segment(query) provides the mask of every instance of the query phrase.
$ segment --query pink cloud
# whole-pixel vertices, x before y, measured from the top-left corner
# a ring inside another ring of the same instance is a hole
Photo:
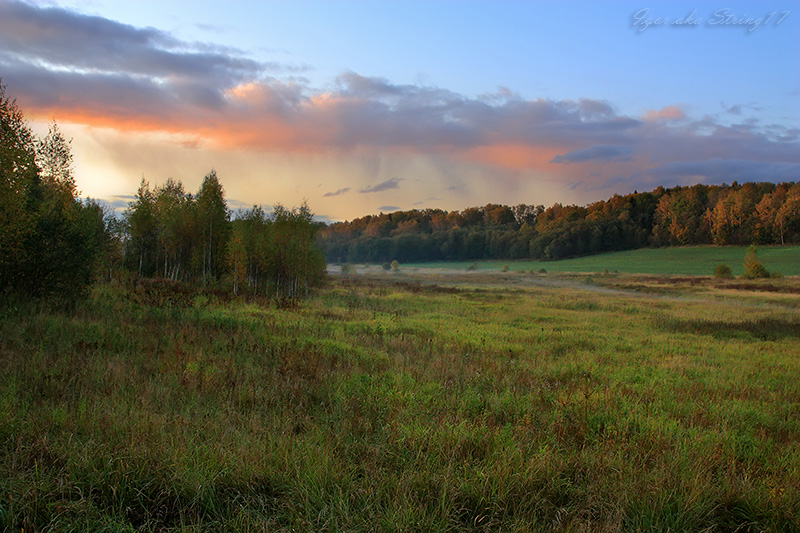
[[[643,119],[648,122],[665,121],[675,121],[682,120],[686,118],[685,112],[680,107],[674,106],[668,106],[658,110],[649,110],[644,114]]]

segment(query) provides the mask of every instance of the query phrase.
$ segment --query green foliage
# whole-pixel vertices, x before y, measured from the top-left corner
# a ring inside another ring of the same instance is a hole
[[[509,271],[509,267],[508,264],[504,264],[501,269],[502,272],[507,272]]]
[[[391,263],[391,268],[392,272],[398,272],[400,268],[400,264],[397,260],[393,260]]]
[[[92,279],[94,265],[103,245],[104,226],[102,210],[95,204],[81,203],[78,199],[71,167],[72,161],[69,144],[54,123],[44,139],[35,139],[15,102],[5,97],[5,88],[0,82],[0,294],[9,293],[29,297],[54,297],[71,299],[84,294]]]
[[[326,270],[325,257],[316,245],[317,226],[306,203],[300,207],[289,210],[280,205],[275,206],[272,217],[267,217],[260,207],[254,207],[232,223],[232,245],[228,251],[228,266],[236,274],[237,285],[246,281],[247,289],[251,293],[290,299],[308,295],[309,291],[320,284],[324,278]]]
[[[761,262],[757,259],[757,250],[755,246],[750,246],[746,255],[744,264],[745,272],[744,277],[748,279],[767,278],[769,277],[769,273]]]
[[[125,216],[128,232],[126,260],[129,269],[142,277],[159,276],[170,280],[217,285],[225,275],[234,293],[260,294],[280,299],[305,296],[325,278],[326,260],[316,245],[317,226],[307,205],[289,210],[277,204],[270,218],[256,205],[232,222],[224,196],[224,190],[216,173],[213,169],[204,179],[196,196],[185,193],[182,183],[169,179],[153,192],[144,179]]]
[[[728,279],[733,277],[732,271],[729,265],[721,263],[714,268],[714,277],[722,279]]]
[[[226,251],[230,234],[230,212],[224,198],[224,190],[218,179],[216,171],[212,170],[204,179],[195,199],[195,208],[198,240],[194,248],[194,264],[196,269],[197,262],[201,265],[199,269],[202,280],[206,282],[219,279],[225,269]]]

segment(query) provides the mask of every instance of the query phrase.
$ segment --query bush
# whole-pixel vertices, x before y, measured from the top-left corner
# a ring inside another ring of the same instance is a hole
[[[477,266],[475,262],[472,263],[472,264],[467,267],[467,271],[475,271],[477,268]]]
[[[355,273],[355,269],[353,265],[350,262],[343,264],[341,268],[341,273],[344,275],[348,276]]]
[[[726,264],[718,264],[714,269],[714,277],[722,279],[728,279],[733,277],[731,267]]]
[[[390,266],[392,271],[394,272],[398,272],[400,267],[400,265],[398,261],[397,260],[393,260]]]
[[[509,266],[506,264],[504,264],[501,270],[503,272],[508,272],[509,270]]]
[[[382,268],[384,271],[388,271],[391,270],[391,265],[389,262],[385,262],[384,264],[383,262]]]
[[[748,279],[767,278],[771,275],[757,258],[757,250],[755,246],[751,246],[748,250],[745,260],[744,267],[745,265],[745,273],[744,277]]]

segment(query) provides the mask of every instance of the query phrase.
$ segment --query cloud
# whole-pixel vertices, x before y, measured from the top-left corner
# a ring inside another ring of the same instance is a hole
[[[443,198],[435,197],[430,197],[423,200],[417,201],[412,204],[416,206],[421,206],[427,204],[425,203],[437,202],[441,202]]]
[[[643,119],[648,122],[661,121],[676,121],[686,119],[686,114],[680,107],[674,106],[668,106],[658,110],[649,110],[644,114]]]
[[[360,194],[381,192],[394,189],[398,189],[401,178],[393,177],[393,178],[377,184],[373,186],[357,190]]]
[[[0,0],[0,71],[11,95],[28,116],[157,136],[182,147],[218,152],[233,149],[261,155],[273,154],[353,161],[361,183],[342,179],[321,197],[334,198],[352,191],[346,184],[363,194],[400,189],[399,177],[371,186],[365,176],[408,175],[397,170],[360,171],[377,161],[405,159],[416,173],[419,168],[441,177],[441,189],[461,180],[454,169],[471,173],[463,194],[497,190],[498,179],[505,187],[526,181],[567,184],[576,189],[594,190],[624,181],[639,189],[650,183],[700,176],[707,180],[797,179],[796,165],[800,164],[800,130],[776,125],[763,125],[751,116],[737,124],[723,124],[716,116],[690,117],[680,105],[669,105],[634,118],[618,112],[610,101],[591,99],[526,99],[507,88],[472,98],[444,88],[394,83],[386,78],[364,76],[352,71],[342,73],[322,91],[297,74],[307,67],[254,60],[238,49],[217,45],[187,42],[159,29],[138,27],[57,7],[43,7],[12,0]],[[722,105],[728,118],[755,108],[751,103]]]
[[[330,192],[323,194],[323,197],[335,197],[346,193],[350,191],[351,189],[350,187],[346,187],[337,190],[333,192]]]
[[[597,145],[586,149],[574,150],[566,154],[558,155],[551,160],[552,163],[571,163],[593,161],[607,161],[620,160],[625,161],[630,160],[631,147],[610,146]]]
[[[386,205],[378,207],[378,211],[383,212],[390,212],[397,211],[401,210],[401,208],[397,206],[389,205]]]
[[[713,158],[705,161],[685,161],[668,163],[650,170],[650,174],[660,180],[684,177],[689,179],[684,181],[689,183],[706,182],[712,183],[758,181],[766,177],[776,181],[797,181],[800,174],[800,163],[770,162],[736,159],[729,159]]]
[[[191,86],[196,91],[200,83],[209,83],[214,88],[218,87],[218,80],[245,80],[260,72],[263,67],[257,62],[244,57],[233,48],[183,42],[162,31],[152,28],[138,28],[96,16],[88,16],[57,7],[39,7],[12,0],[0,3],[0,47],[3,56],[64,71],[81,72],[86,74],[123,72],[130,76],[165,81],[170,88]]]

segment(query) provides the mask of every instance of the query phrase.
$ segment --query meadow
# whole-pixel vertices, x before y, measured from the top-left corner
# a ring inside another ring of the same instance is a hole
[[[753,281],[615,274],[592,277],[505,273],[423,274],[401,269],[397,274],[334,276],[316,295],[295,305],[195,292],[167,283],[97,286],[89,300],[64,309],[26,302],[3,308],[0,325],[0,528],[11,531],[647,531],[800,531],[800,279]]]
[[[498,260],[418,263],[402,265],[407,268],[442,270],[501,270],[505,264],[510,271],[538,271],[543,268],[548,272],[589,273],[615,272],[678,275],[711,276],[719,263],[730,265],[734,276],[741,276],[744,272],[744,261],[748,247],[744,246],[685,246],[683,247],[647,248],[618,252],[612,252],[556,261],[502,261]],[[785,276],[800,276],[800,246],[764,246],[758,248],[758,258],[769,271],[773,271]]]

